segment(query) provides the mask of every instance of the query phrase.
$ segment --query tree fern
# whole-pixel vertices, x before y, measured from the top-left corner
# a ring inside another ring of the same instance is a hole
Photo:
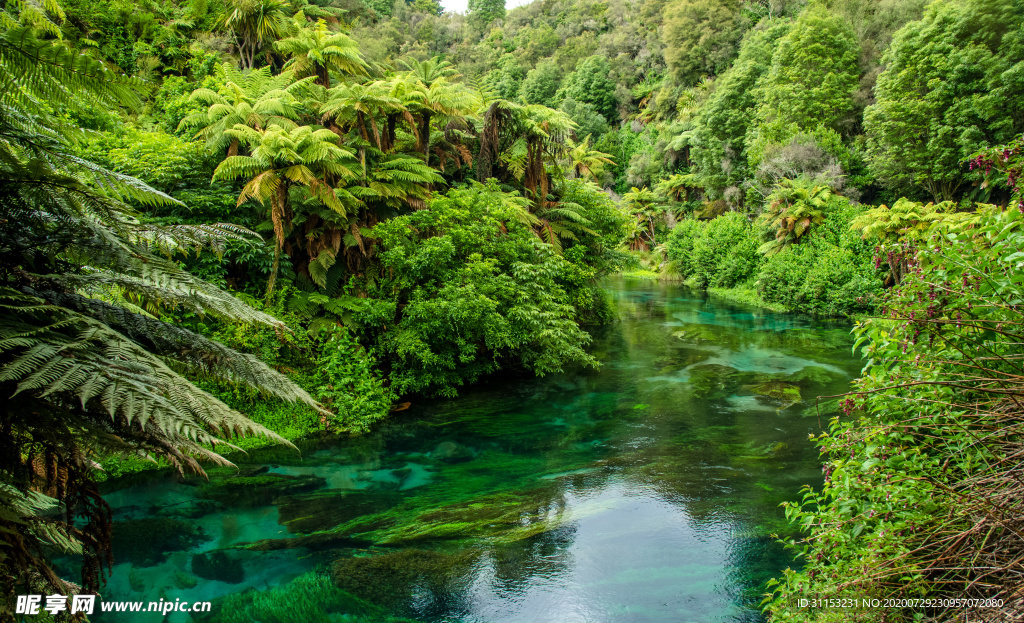
[[[163,311],[178,309],[287,330],[281,322],[181,269],[173,255],[221,248],[226,239],[250,239],[253,233],[231,225],[159,226],[148,222],[128,206],[174,204],[176,200],[133,178],[109,171],[74,154],[66,141],[80,132],[48,112],[84,106],[134,107],[144,86],[139,80],[117,75],[96,59],[73,50],[57,39],[43,39],[35,9],[60,17],[50,0],[35,5],[23,0],[0,9],[0,184],[0,396],[0,571],[7,579],[0,602],[0,618],[7,613],[15,593],[80,592],[46,564],[43,546],[49,544],[84,556],[82,583],[85,590],[97,590],[102,569],[110,566],[110,513],[95,487],[96,456],[113,452],[163,459],[181,469],[202,474],[201,461],[229,464],[218,452],[239,435],[262,435],[279,442],[288,443],[193,384],[192,379],[206,378],[255,387],[263,393],[322,409],[305,391],[260,361],[158,318]]]

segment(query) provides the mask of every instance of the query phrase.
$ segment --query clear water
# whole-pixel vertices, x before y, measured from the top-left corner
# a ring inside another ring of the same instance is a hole
[[[758,621],[763,582],[794,562],[770,535],[787,531],[779,502],[796,498],[800,485],[821,483],[817,454],[807,437],[831,416],[828,407],[816,409],[814,397],[842,393],[860,367],[850,354],[849,326],[740,307],[704,297],[677,285],[621,280],[608,283],[622,321],[596,331],[592,351],[602,363],[601,369],[535,379],[509,376],[469,390],[456,400],[420,402],[363,438],[305,445],[302,456],[280,450],[251,456],[240,472],[215,472],[209,484],[160,476],[106,495],[118,522],[118,560],[104,595],[105,599],[216,601],[212,620],[487,622],[653,622]],[[190,615],[175,613],[167,620],[186,621]],[[95,620],[118,620],[108,613]]]

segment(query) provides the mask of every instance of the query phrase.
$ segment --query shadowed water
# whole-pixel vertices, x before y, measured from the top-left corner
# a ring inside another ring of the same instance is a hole
[[[618,280],[607,285],[620,312],[620,323],[596,331],[592,349],[602,369],[542,378],[498,378],[453,400],[420,402],[363,438],[305,446],[302,457],[282,450],[253,455],[238,471],[217,471],[207,483],[162,476],[106,495],[115,510],[117,560],[105,599],[216,601],[209,621],[605,622],[760,621],[757,605],[766,580],[794,562],[770,535],[787,531],[778,503],[796,497],[800,485],[821,482],[817,453],[807,438],[832,416],[833,402],[816,411],[814,397],[844,392],[860,366],[851,356],[849,326],[733,306],[674,285]],[[187,613],[172,613],[169,621],[189,621]],[[117,620],[116,615],[99,614],[95,620]]]

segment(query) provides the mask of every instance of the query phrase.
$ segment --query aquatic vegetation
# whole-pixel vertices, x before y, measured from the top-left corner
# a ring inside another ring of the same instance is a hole
[[[201,496],[231,506],[244,508],[269,504],[276,498],[314,490],[323,486],[326,482],[325,478],[314,476],[293,476],[265,473],[251,476],[242,476],[213,480],[199,485],[197,493]]]
[[[330,578],[323,574],[311,572],[300,576],[283,586],[260,591],[253,590],[233,594],[216,601],[211,612],[193,616],[201,623],[343,623],[416,623],[409,619],[392,616],[385,610],[335,587]]]
[[[742,384],[742,378],[739,371],[734,368],[717,364],[703,364],[689,368],[689,381],[694,397],[710,400],[721,399],[736,392]]]
[[[833,369],[826,368],[821,366],[807,366],[791,375],[785,379],[787,382],[799,385],[802,388],[820,388],[825,387],[839,383],[844,383],[849,379],[846,375]]]
[[[130,562],[134,565],[147,566],[161,563],[172,552],[186,550],[209,539],[205,532],[193,523],[174,518],[164,517],[148,517],[114,522],[114,534],[112,544],[113,555],[116,562]]]
[[[415,549],[404,549],[400,551],[344,558],[335,562],[331,569],[331,577],[337,586],[361,598],[389,608],[398,608],[410,602],[415,593],[416,600],[422,602],[443,601],[460,588],[472,566],[480,555],[479,551],[471,549],[451,553],[437,550]]]
[[[213,500],[199,499],[189,499],[182,502],[171,504],[153,505],[148,510],[149,515],[157,517],[172,517],[184,519],[193,519],[207,515],[222,510],[225,506]]]
[[[367,516],[349,524],[353,533],[378,545],[395,545],[438,540],[473,540],[485,538],[503,541],[513,541],[530,537],[558,525],[561,506],[558,501],[556,487],[546,486],[530,490],[521,490],[485,495],[450,504],[436,506],[414,507],[402,505],[380,514]],[[367,522],[386,525],[366,531]],[[339,528],[345,532],[345,525]]]
[[[802,398],[800,389],[798,386],[782,381],[769,381],[761,384],[749,386],[750,391],[758,395],[769,399],[778,404],[780,409],[784,409],[801,401]]]
[[[308,533],[327,530],[358,518],[383,512],[399,503],[402,497],[398,492],[373,490],[340,491],[334,490],[321,490],[311,493],[286,497],[277,499],[275,503],[279,511],[278,521],[293,533]]]

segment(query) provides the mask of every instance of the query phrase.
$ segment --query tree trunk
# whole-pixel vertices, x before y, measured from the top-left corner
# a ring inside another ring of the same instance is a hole
[[[271,219],[273,224],[275,239],[275,249],[273,262],[266,295],[266,299],[269,303],[273,293],[279,269],[284,240],[285,217],[287,208],[287,189],[288,185],[285,180],[281,180],[276,194],[272,199]]]
[[[427,162],[429,165],[429,152],[430,124],[432,113],[428,111],[423,113],[420,124],[420,129],[421,151],[426,157]]]
[[[396,128],[399,114],[395,113],[387,115],[387,130],[386,139],[387,143],[384,151],[390,151],[394,148],[396,140]]]
[[[366,128],[365,117],[364,113],[361,111],[357,111],[357,116],[360,133],[363,139],[369,142],[369,138],[368,133]]]

